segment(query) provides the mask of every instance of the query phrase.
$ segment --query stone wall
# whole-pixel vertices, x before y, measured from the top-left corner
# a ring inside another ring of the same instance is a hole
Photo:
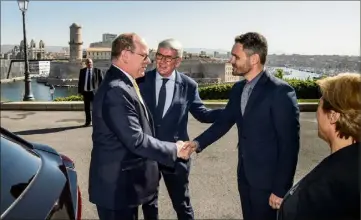
[[[52,61],[50,67],[50,71],[49,78],[71,79],[77,79],[79,75],[79,72],[82,67],[82,63],[59,62]]]
[[[93,60],[93,66],[100,69],[103,73],[104,74],[105,74],[107,70],[108,70],[111,64],[111,61],[109,60]]]
[[[9,79],[20,77],[23,77],[24,75],[24,63],[22,62],[13,62],[12,65],[9,77]],[[5,59],[0,59],[0,68],[1,80],[8,78],[7,77],[8,71],[10,67],[11,60]]]

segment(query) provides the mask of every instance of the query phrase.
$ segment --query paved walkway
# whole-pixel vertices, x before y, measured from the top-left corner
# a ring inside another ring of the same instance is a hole
[[[97,219],[97,214],[94,205],[88,202],[88,196],[87,189],[89,164],[91,148],[91,127],[84,128],[80,127],[84,122],[84,117],[83,112],[48,112],[44,111],[40,112],[32,111],[1,111],[1,126],[18,134],[28,140],[47,144],[53,147],[61,153],[65,154],[74,160],[79,177],[79,182],[83,196],[83,219]],[[195,158],[193,162],[190,178],[191,199],[195,212],[196,219],[238,219],[242,218],[241,210],[237,188],[236,179],[237,151],[236,147],[237,141],[237,129],[233,127],[230,132]],[[329,152],[328,146],[317,137],[317,126],[315,118],[315,113],[301,113],[301,148],[295,181],[297,181],[325,157]],[[161,219],[177,219],[165,187],[162,180],[160,188],[159,210]],[[210,125],[197,123],[190,115],[189,131],[191,139],[196,136],[206,129]]]

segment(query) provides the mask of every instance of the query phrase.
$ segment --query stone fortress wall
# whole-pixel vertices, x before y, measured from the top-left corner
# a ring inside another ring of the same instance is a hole
[[[9,76],[9,79],[17,78],[19,77],[23,77],[25,72],[24,63],[22,62],[13,62]],[[11,60],[5,59],[0,59],[0,75],[1,75],[0,79],[2,80],[7,79],[7,75],[10,67]]]

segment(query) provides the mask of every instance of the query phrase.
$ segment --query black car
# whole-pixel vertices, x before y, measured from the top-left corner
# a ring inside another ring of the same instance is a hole
[[[28,142],[5,129],[0,126],[1,138],[1,143],[0,147],[1,157],[1,196],[1,203],[0,204],[2,220],[9,219],[81,219],[81,194],[77,182],[77,174],[74,168],[74,162],[66,156],[59,153],[51,147],[45,145]]]

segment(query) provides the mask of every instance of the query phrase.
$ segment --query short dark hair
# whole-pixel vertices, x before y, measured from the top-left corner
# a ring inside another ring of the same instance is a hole
[[[111,54],[111,58],[113,59],[119,57],[119,56],[123,50],[129,50],[134,51],[136,47],[135,45],[134,38],[136,34],[134,33],[126,33],[119,35],[112,43]]]
[[[266,59],[268,51],[268,46],[266,38],[262,35],[258,33],[254,32],[249,32],[244,34],[236,36],[235,39],[235,43],[239,43],[242,44],[244,50],[247,50],[247,55],[251,56],[249,55],[257,54],[259,55],[261,64],[263,65],[266,63]]]

